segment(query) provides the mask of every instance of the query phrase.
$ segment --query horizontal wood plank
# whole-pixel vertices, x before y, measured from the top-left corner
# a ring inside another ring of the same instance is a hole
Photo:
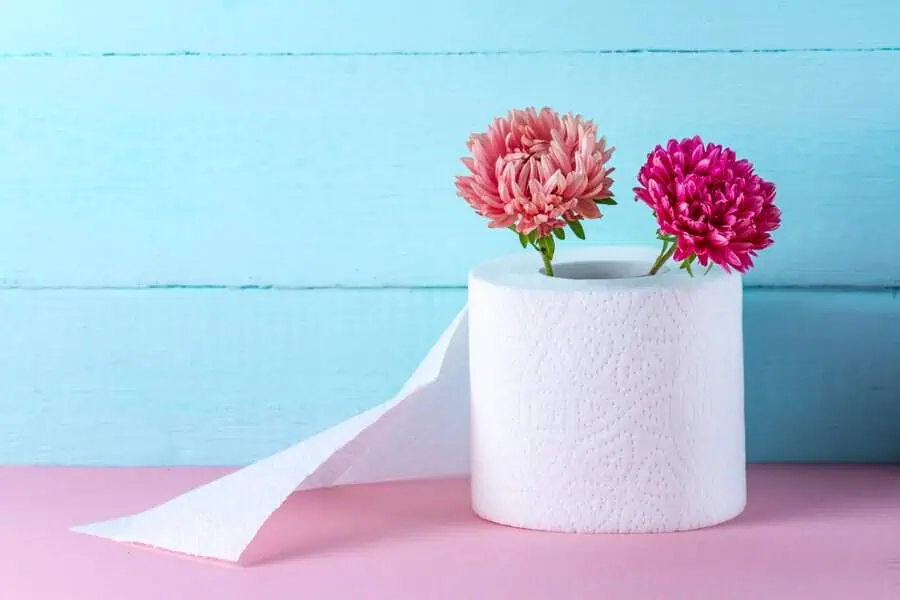
[[[465,290],[245,291],[158,290],[154,291],[3,291],[0,300],[0,464],[175,465],[235,465],[256,460],[391,397],[465,302]],[[899,461],[900,455],[900,299],[890,292],[830,292],[750,289],[745,295],[745,337],[748,449],[752,461]]]
[[[403,0],[330,0],[326,2],[281,0],[228,1],[216,0],[166,0],[148,1],[86,0],[75,3],[68,0],[33,0],[3,3],[0,9],[0,53],[70,53],[199,51],[204,52],[366,52],[412,51],[427,52],[665,48],[827,48],[900,46],[900,4],[883,0],[760,0],[742,3],[713,0],[648,0],[630,5],[610,0],[564,0],[560,2],[486,0],[410,3]]]
[[[0,147],[7,149],[0,164],[0,284],[7,286],[115,286],[193,284],[320,286],[464,285],[469,265],[519,248],[512,234],[490,230],[455,194],[453,183],[468,135],[511,107],[543,103],[591,116],[618,149],[614,159],[620,205],[587,226],[589,243],[653,243],[655,225],[646,207],[634,203],[630,192],[639,165],[655,142],[696,133],[731,146],[754,161],[761,174],[777,183],[785,222],[747,280],[750,285],[840,285],[887,286],[900,284],[900,255],[882,244],[895,238],[900,211],[900,52],[879,54],[502,56],[430,57],[191,58],[0,60]]]

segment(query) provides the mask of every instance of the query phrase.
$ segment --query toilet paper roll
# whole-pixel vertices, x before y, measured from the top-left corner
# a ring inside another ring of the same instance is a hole
[[[571,254],[556,266],[556,278],[545,277],[527,255],[498,260],[473,269],[469,281],[472,508],[483,518],[508,525],[545,530],[580,532],[655,532],[691,529],[716,524],[738,515],[745,506],[745,472],[741,295],[741,278],[718,270],[692,277],[676,268],[654,276],[645,276],[658,251],[610,248]]]
[[[694,280],[675,270],[652,277],[630,277],[648,268],[657,252],[647,248],[597,248],[558,254],[557,279],[539,274],[540,258],[529,253],[483,265],[472,272],[469,306],[461,311],[395,397],[287,449],[138,514],[72,528],[80,533],[226,561],[237,561],[266,521],[294,491],[349,484],[472,475],[474,510],[487,519],[525,527],[567,530],[666,530],[711,524],[740,512],[744,497],[742,363],[740,353],[740,278],[713,272]],[[598,272],[618,279],[590,281]],[[470,378],[473,392],[470,436]]]

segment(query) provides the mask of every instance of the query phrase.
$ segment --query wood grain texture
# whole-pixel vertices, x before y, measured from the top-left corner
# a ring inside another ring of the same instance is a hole
[[[465,290],[161,291],[3,291],[0,297],[0,464],[179,465],[247,464],[392,396],[465,301]],[[745,295],[745,341],[748,454],[752,461],[899,461],[900,455],[900,299],[890,292],[829,292],[750,289]]]
[[[593,116],[618,150],[615,159],[619,205],[587,227],[591,243],[652,243],[655,225],[646,207],[633,203],[630,191],[639,165],[655,142],[696,133],[732,146],[777,185],[785,223],[747,281],[751,285],[897,285],[900,281],[900,254],[889,250],[900,211],[896,198],[900,175],[900,52],[873,54],[812,54],[234,58],[103,58],[0,61],[0,147],[11,149],[0,163],[0,281],[7,286],[113,286],[185,284],[328,286],[461,285],[471,264],[519,248],[511,233],[491,231],[455,194],[453,183],[467,136],[513,105],[544,104]]]
[[[900,4],[883,0],[760,0],[750,3],[725,3],[715,0],[648,0],[632,7],[610,0],[564,0],[550,4],[536,0],[464,0],[411,4],[402,0],[331,0],[327,2],[280,0],[172,0],[146,1],[87,0],[73,4],[67,0],[33,0],[3,3],[0,9],[0,52],[157,52],[161,51],[254,52],[368,52],[399,51],[452,52],[464,51],[650,48],[743,48],[866,47],[900,46],[896,25],[900,20]]]

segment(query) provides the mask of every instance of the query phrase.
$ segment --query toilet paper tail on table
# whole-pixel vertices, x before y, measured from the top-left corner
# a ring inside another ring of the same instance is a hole
[[[466,475],[469,471],[468,340],[467,308],[461,310],[396,397],[302,441],[289,448],[140,513],[72,528],[77,532],[123,542],[132,542],[195,556],[236,562],[264,524],[294,491],[348,484]]]

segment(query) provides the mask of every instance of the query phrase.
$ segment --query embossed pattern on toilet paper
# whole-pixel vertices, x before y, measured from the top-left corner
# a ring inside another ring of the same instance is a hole
[[[475,277],[470,280],[470,339],[472,394],[472,484],[474,509],[483,517],[510,525],[562,531],[599,532],[673,531],[714,524],[740,513],[745,501],[740,278],[720,275],[681,284],[669,277],[654,286],[641,281],[634,289],[528,290]]]

